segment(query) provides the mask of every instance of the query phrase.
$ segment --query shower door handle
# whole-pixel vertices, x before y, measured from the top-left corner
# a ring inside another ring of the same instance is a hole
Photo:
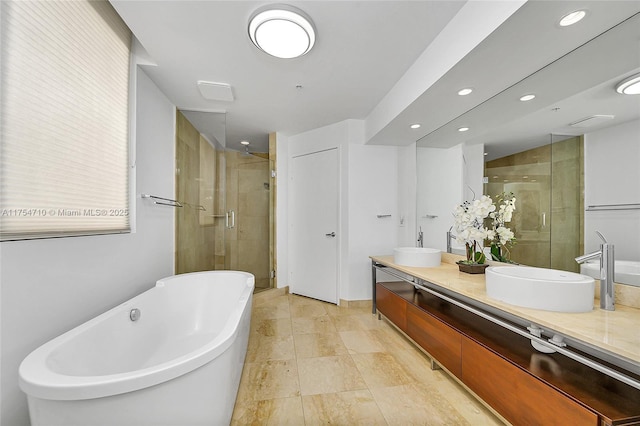
[[[229,210],[231,211],[226,212],[226,227],[227,229],[231,229],[235,227],[236,222],[235,221],[235,211],[233,210]]]

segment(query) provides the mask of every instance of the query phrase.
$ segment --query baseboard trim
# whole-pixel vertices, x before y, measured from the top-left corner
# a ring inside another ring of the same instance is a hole
[[[371,308],[372,306],[372,300],[348,300],[340,299],[340,306],[342,307],[355,308]]]
[[[254,299],[269,299],[277,297],[283,296],[289,293],[289,288],[288,286],[280,288],[270,289],[254,294]]]

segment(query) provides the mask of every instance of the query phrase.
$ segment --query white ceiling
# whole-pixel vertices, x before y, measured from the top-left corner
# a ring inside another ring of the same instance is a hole
[[[402,75],[462,6],[465,1],[293,1],[288,3],[305,11],[314,21],[318,35],[316,44],[310,53],[298,59],[284,60],[274,58],[258,50],[250,41],[247,30],[248,18],[265,2],[247,1],[111,1],[157,66],[144,66],[145,71],[180,110],[226,111],[227,145],[233,147],[245,138],[255,146],[266,146],[268,133],[278,131],[288,134],[295,134],[350,118],[363,119]],[[231,84],[235,102],[206,101],[200,94],[196,85],[198,79]]]
[[[464,136],[469,143],[493,143],[485,137],[498,126],[508,128],[509,122],[518,123],[514,128],[533,127],[539,132],[542,122],[540,117],[534,126],[526,125],[524,116],[543,115],[551,103],[562,103],[564,111],[573,108],[565,98],[540,96],[519,113],[497,101],[501,96],[525,87],[526,77],[552,63],[640,10],[640,1],[530,1],[520,7],[521,2],[487,1],[293,1],[288,3],[305,11],[314,21],[318,34],[317,44],[310,53],[298,59],[281,60],[270,57],[254,47],[248,37],[246,28],[249,16],[265,2],[249,1],[153,1],[111,0],[112,4],[128,25],[156,65],[142,68],[180,110],[226,112],[225,117],[212,119],[212,123],[226,123],[226,147],[240,150],[240,140],[250,140],[253,151],[267,151],[267,133],[277,131],[292,135],[350,118],[366,120],[367,143],[405,145],[419,139],[422,146],[447,146],[461,141],[459,135],[451,136],[451,128],[471,113],[481,112],[494,120],[477,119],[486,126],[478,125]],[[234,102],[216,102],[203,99],[195,83],[202,80],[231,84],[235,98]],[[574,26],[562,29],[555,24],[561,15],[584,6],[590,11],[586,19]],[[601,68],[582,62],[564,68],[575,75],[603,74]],[[636,32],[629,55],[637,61],[640,35]],[[476,89],[472,95],[461,97],[454,94],[460,87],[469,85]],[[206,114],[196,114],[199,128],[206,128]],[[581,91],[576,87],[567,96],[575,99]],[[416,131],[407,127],[418,121],[423,126]],[[543,80],[560,81],[560,76],[554,75]],[[585,100],[574,99],[580,106]]]
[[[451,113],[442,121],[433,126],[418,142],[418,146],[449,147],[464,142],[468,144],[485,144],[489,160],[549,143],[552,135],[578,135],[640,118],[640,96],[627,96],[616,93],[615,86],[627,77],[640,72],[640,1],[615,2],[573,1],[568,4],[574,8],[587,7],[589,11],[584,27],[575,33],[575,40],[569,43],[564,33],[567,29],[551,28],[541,36],[547,45],[567,44],[539,66],[529,68],[529,76],[511,81],[502,80],[502,87],[470,109],[459,114]],[[524,18],[532,25],[542,28],[544,23],[553,22],[553,16],[560,16],[553,7],[562,3],[529,2],[490,37],[505,41],[510,26],[523,24]],[[483,49],[505,51],[506,47],[489,39],[457,65],[463,69],[468,69],[466,62],[473,62]],[[570,124],[594,115],[610,115],[614,118],[586,128],[575,128]],[[536,93],[536,99],[520,103],[519,98],[526,93]],[[456,130],[464,126],[470,127],[470,131],[461,133]],[[438,83],[447,86],[448,75]],[[530,49],[522,48],[525,55]]]

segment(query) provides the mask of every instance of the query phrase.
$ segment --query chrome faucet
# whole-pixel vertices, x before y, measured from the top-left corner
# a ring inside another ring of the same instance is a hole
[[[576,262],[581,264],[591,259],[600,258],[600,308],[611,311],[615,310],[614,287],[614,245],[608,243],[602,234],[598,231],[595,231],[603,242],[600,246],[600,250],[592,253],[581,256],[575,258]]]
[[[418,244],[418,247],[423,247],[423,232],[420,226],[419,229],[417,242]]]
[[[453,226],[451,226],[447,232],[446,235],[446,249],[447,253],[452,253],[452,239],[456,237],[454,236],[452,232]]]

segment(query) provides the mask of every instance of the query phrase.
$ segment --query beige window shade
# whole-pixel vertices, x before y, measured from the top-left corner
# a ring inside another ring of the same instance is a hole
[[[7,240],[125,232],[129,232],[128,123],[129,71],[131,32],[107,1],[2,1],[1,129],[0,158],[0,239]]]

